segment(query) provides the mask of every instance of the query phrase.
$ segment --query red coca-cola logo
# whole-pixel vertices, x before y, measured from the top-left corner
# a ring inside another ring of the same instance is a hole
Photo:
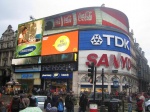
[[[96,23],[96,19],[95,12],[94,10],[83,10],[85,11],[81,11],[76,13],[77,17],[77,24],[95,24]]]
[[[59,17],[54,19],[54,23],[55,27],[60,27],[61,25],[61,18]]]
[[[73,24],[73,16],[74,15],[71,14],[63,16],[63,26],[72,26]]]

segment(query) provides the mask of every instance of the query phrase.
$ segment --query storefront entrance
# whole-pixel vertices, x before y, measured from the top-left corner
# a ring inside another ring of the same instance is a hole
[[[34,79],[18,79],[18,81],[21,85],[21,89],[28,92],[28,93],[32,92],[32,90],[34,83]]]
[[[61,92],[66,93],[68,91],[72,90],[72,79],[47,79],[49,80],[45,80],[45,89],[47,90],[51,90],[51,92]]]

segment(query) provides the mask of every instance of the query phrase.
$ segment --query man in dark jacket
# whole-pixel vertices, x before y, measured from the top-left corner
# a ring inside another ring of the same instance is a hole
[[[44,109],[46,109],[48,103],[50,103],[52,106],[52,100],[50,94],[49,95],[48,93],[47,98],[44,103]]]
[[[72,112],[74,105],[74,104],[70,95],[70,93],[67,93],[67,95],[65,99],[65,106],[67,110],[67,112]]]
[[[11,112],[19,112],[19,107],[20,99],[18,95],[15,95],[12,100],[11,105],[12,103],[11,108]]]
[[[81,94],[83,95],[81,96],[79,102],[80,110],[81,112],[85,112],[86,110],[87,105],[88,101],[88,100],[85,94]]]

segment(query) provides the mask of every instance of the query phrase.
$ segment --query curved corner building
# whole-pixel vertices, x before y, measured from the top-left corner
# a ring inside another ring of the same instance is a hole
[[[39,79],[43,88],[50,88],[56,91],[63,89],[68,90],[73,90],[78,95],[81,91],[85,91],[89,92],[93,91],[93,85],[89,82],[88,71],[88,65],[93,62],[97,68],[96,83],[96,91],[101,91],[102,83],[101,73],[104,68],[104,89],[106,92],[123,91],[129,91],[129,89],[125,89],[125,85],[130,85],[130,90],[133,92],[138,91],[138,81],[136,75],[136,71],[135,67],[131,67],[136,63],[133,57],[134,53],[135,54],[131,44],[132,39],[130,36],[129,28],[129,24],[127,16],[123,13],[115,9],[104,7],[90,7],[86,8],[83,8],[59,14],[51,16],[44,18],[44,24],[42,44],[41,55],[41,70],[36,73],[40,74]]]

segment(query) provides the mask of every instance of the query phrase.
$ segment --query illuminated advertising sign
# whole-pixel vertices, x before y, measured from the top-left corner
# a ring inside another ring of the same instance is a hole
[[[12,59],[12,65],[20,65],[33,64],[37,64],[41,63],[41,58],[39,57],[31,57],[33,58],[29,57],[27,58],[22,58],[16,59]]]
[[[41,54],[41,45],[42,35],[43,29],[42,31],[43,25],[43,20],[36,20],[34,21],[22,24],[18,26],[18,34],[17,43],[16,50],[15,54],[16,58],[23,57],[36,56]]]
[[[79,62],[78,66],[81,66],[78,69],[78,71],[83,71],[88,69],[88,65],[93,62],[95,66],[96,66],[98,71],[103,69],[102,68],[106,69],[105,70],[105,72],[111,72],[112,74],[112,71],[117,70],[117,73],[126,74],[126,73],[130,74],[131,72],[132,67],[131,56],[130,56],[127,54],[115,51],[101,50],[80,50],[79,53],[79,57],[78,64]],[[113,73],[114,75],[114,72]]]
[[[41,63],[50,63],[63,62],[73,61],[77,61],[77,53],[66,53],[68,54],[64,54],[52,55],[46,56],[42,56]]]
[[[91,25],[95,27],[98,27],[102,25],[107,28],[115,28],[121,30],[126,33],[128,34],[129,32],[129,24],[128,19],[126,15],[120,11],[115,9],[104,7],[89,7],[87,8],[83,8],[66,12],[65,13],[57,14],[53,16],[46,17],[44,21],[45,25],[45,26],[44,30],[43,35],[48,35],[56,33],[69,31],[75,29],[80,29],[80,25],[83,28],[91,27],[89,26]],[[110,27],[107,27],[108,26]]]
[[[95,24],[96,22],[96,17],[94,9],[90,9],[88,10],[84,10],[76,12],[77,18],[77,23],[78,25],[91,24]]]
[[[77,63],[61,63],[59,64],[50,64],[46,65],[48,64],[44,65],[41,65],[41,71],[75,71],[79,68],[77,68]]]
[[[43,37],[42,44],[42,50],[41,54],[42,56],[45,55],[59,54],[68,53],[74,52],[78,52],[78,31],[74,31],[72,32],[63,33],[59,34],[53,35]]]
[[[72,73],[64,72],[51,72],[47,73],[42,73],[42,78],[51,79],[72,79],[73,76]]]
[[[60,27],[61,25],[61,19],[62,18],[58,17],[54,19],[54,26],[56,27]]]
[[[113,27],[118,29],[122,30],[127,33],[129,32],[129,24],[127,16],[123,13],[122,12],[115,9],[103,7],[100,7],[102,19],[101,21],[102,25],[107,26]]]
[[[39,65],[29,65],[27,66],[15,66],[15,72],[37,72],[41,71],[41,66]]]
[[[79,34],[79,49],[82,50],[102,50],[117,51],[125,53],[129,55],[130,55],[130,41],[128,37],[128,36],[125,35],[121,33],[111,31],[103,30],[91,30],[89,31],[80,31]]]
[[[73,26],[73,15],[72,14],[68,14],[63,16],[62,15],[63,21],[63,26]]]

